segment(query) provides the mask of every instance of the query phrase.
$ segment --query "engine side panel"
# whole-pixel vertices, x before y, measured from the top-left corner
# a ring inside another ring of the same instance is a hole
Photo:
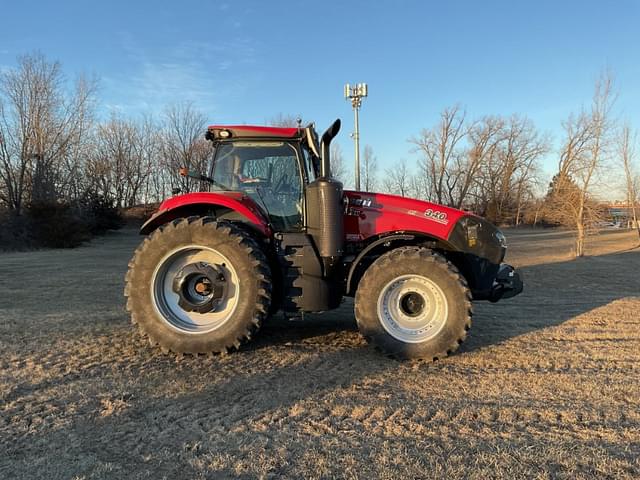
[[[417,243],[423,243],[422,237],[430,238],[440,243],[433,248],[442,248],[446,256],[461,272],[469,284],[475,299],[483,299],[492,298],[495,279],[506,251],[499,239],[499,230],[487,221],[470,213],[423,201],[393,195],[347,191],[345,195],[345,212],[344,223],[347,245],[356,251],[364,245],[365,259],[359,254],[350,266],[346,286],[347,294],[353,294],[360,275],[367,264],[366,260],[400,244],[411,244],[410,240],[395,240],[404,235],[414,235]],[[375,245],[374,250],[369,254],[368,249]]]
[[[469,213],[428,202],[387,194],[345,191],[345,214],[344,218],[345,238],[347,242],[358,242],[365,241],[369,238],[391,232],[414,231],[447,241],[457,221]]]

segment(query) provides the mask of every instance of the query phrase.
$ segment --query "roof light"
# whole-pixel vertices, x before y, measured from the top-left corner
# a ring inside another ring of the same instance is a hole
[[[219,135],[222,138],[228,138],[231,136],[231,132],[228,130],[220,130]]]

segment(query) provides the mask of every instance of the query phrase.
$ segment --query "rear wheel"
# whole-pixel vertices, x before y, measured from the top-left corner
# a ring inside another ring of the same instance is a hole
[[[271,299],[271,276],[266,258],[254,240],[246,233],[229,223],[216,221],[210,217],[192,217],[188,219],[178,219],[158,229],[146,239],[135,252],[126,277],[125,294],[128,298],[126,307],[131,313],[132,319],[149,338],[152,344],[159,344],[163,350],[179,353],[199,353],[222,352],[238,347],[259,329],[267,314]]]
[[[464,279],[453,265],[440,255],[426,248],[414,247],[402,247],[382,255],[367,270],[360,281],[355,299],[355,313],[359,328],[365,338],[388,355],[400,358],[420,358],[433,360],[444,357],[456,350],[465,338],[471,324],[472,309],[470,292]]]

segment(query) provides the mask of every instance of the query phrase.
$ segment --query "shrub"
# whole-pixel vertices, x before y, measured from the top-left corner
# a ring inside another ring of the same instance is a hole
[[[29,206],[24,215],[17,216],[5,211],[0,211],[0,250],[19,250],[43,247],[54,248],[73,248],[91,239],[92,236],[103,234],[109,230],[121,228],[123,224],[122,217],[112,201],[99,195],[88,194],[74,205],[57,202],[45,202],[35,203]]]
[[[82,220],[82,216],[75,212],[70,205],[57,203],[32,204],[28,210],[28,215],[31,220],[33,236],[39,246],[53,248],[72,248],[78,246],[91,238],[91,231],[87,222]]]
[[[80,200],[79,205],[84,221],[93,235],[97,235],[104,234],[106,231],[118,229],[124,225],[124,221],[114,201],[102,195],[89,193]]]
[[[23,216],[16,216],[11,214],[5,210],[0,210],[0,251],[5,250],[18,250],[34,248],[35,244],[33,237],[30,218]]]

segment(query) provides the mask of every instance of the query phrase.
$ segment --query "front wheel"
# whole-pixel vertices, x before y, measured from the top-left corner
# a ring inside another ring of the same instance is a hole
[[[401,247],[381,256],[367,270],[360,281],[355,298],[355,314],[359,329],[365,338],[388,355],[404,359],[417,358],[433,360],[444,357],[456,350],[465,338],[471,324],[472,309],[470,292],[464,279],[453,265],[440,255],[426,248],[414,247]]]

